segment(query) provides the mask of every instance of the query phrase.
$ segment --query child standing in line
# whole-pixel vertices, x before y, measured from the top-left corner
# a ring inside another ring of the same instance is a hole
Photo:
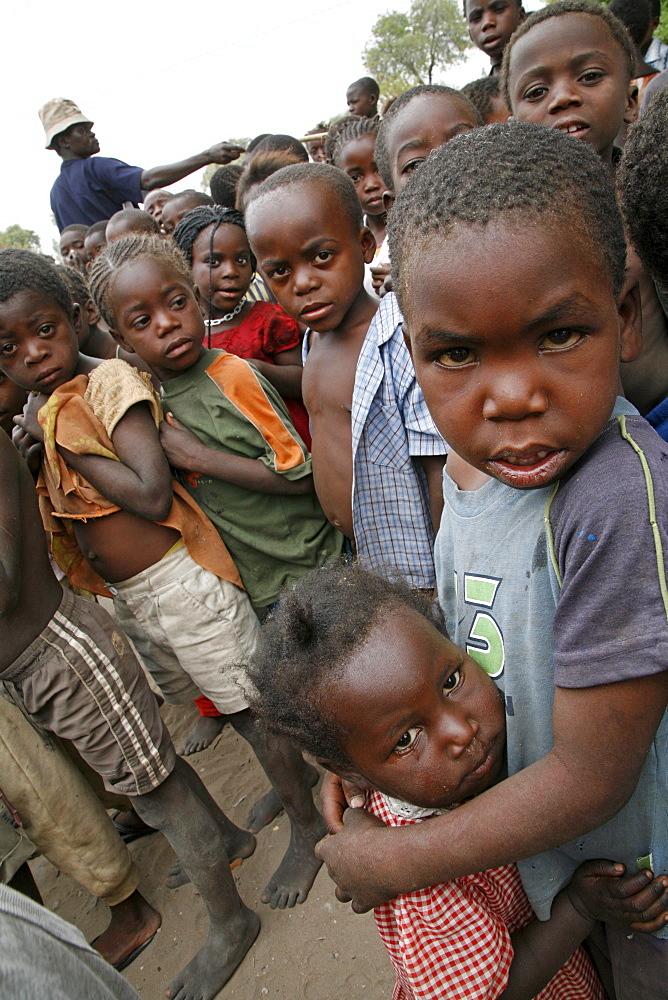
[[[375,162],[375,142],[380,123],[375,118],[361,118],[351,121],[336,134],[332,151],[332,162],[352,179],[364,214],[365,225],[371,230],[376,242],[376,254],[386,237],[386,212],[383,200],[384,185]]]
[[[207,330],[206,343],[207,348],[220,348],[244,359],[253,361],[255,367],[281,394],[297,431],[309,448],[311,444],[307,413],[301,398],[302,365],[301,354],[301,334],[297,323],[278,305],[272,302],[247,300],[247,293],[256,272],[256,260],[249,246],[242,214],[234,209],[203,206],[188,213],[175,229],[173,239],[192,268],[193,280],[203,300]]]
[[[362,906],[519,857],[523,883],[538,919],[547,919],[554,897],[584,859],[606,857],[664,875],[668,872],[666,825],[668,756],[668,606],[665,584],[665,548],[668,543],[668,494],[664,469],[668,454],[662,440],[618,393],[620,361],[630,360],[640,348],[635,330],[636,295],[623,289],[626,245],[609,173],[589,148],[552,129],[517,123],[491,126],[461,137],[432,154],[396,201],[389,224],[393,271],[417,374],[435,421],[454,449],[444,480],[444,514],[436,545],[439,599],[454,640],[484,667],[504,693],[509,778],[452,813],[403,831],[376,830],[360,811],[342,828],[332,789],[325,796],[331,828],[341,831],[318,847],[337,883]],[[607,921],[599,945],[610,957],[617,1000],[666,1000],[667,926],[655,935],[632,936]],[[485,296],[471,296],[471,274],[483,276]],[[499,259],[513,260],[513,281],[498,265]]]
[[[179,469],[187,489],[215,524],[231,552],[253,607],[265,617],[284,586],[341,551],[341,539],[325,519],[313,492],[310,456],[297,435],[278,393],[249,363],[225,352],[203,348],[204,322],[186,261],[172,243],[152,237],[120,240],[101,253],[90,276],[96,302],[115,337],[126,350],[137,351],[159,380],[168,421],[161,424],[161,441],[172,465]],[[325,827],[311,796],[312,771],[292,745],[269,743],[266,748],[266,757],[277,760],[270,779],[291,821],[291,840],[284,858],[262,894],[262,900],[279,909],[305,900],[320,866],[312,852]],[[256,730],[253,717],[246,713],[246,724],[259,754],[265,734]]]
[[[435,614],[432,603],[413,594],[405,584],[372,575],[358,567],[328,566],[307,575],[281,602],[275,616],[265,625],[251,669],[257,693],[253,702],[270,729],[293,738],[323,766],[365,789],[367,810],[390,827],[403,828],[458,809],[465,813],[469,800],[497,782],[504,763],[505,727],[503,700],[491,677],[467,654],[448,640],[441,614]],[[604,993],[588,957],[578,946],[599,919],[614,914],[647,931],[665,926],[668,878],[651,879],[645,871],[622,877],[623,867],[599,859],[581,865],[554,903],[549,921],[540,924],[533,915],[515,865],[506,865],[402,895],[375,908],[376,923],[397,974],[393,1000],[440,1000],[444,997],[562,1000],[603,1000]]]
[[[364,225],[361,208],[352,182],[337,168],[322,164],[285,168],[258,188],[247,209],[247,228],[263,272],[276,296],[289,314],[311,327],[304,340],[305,359],[304,392],[312,423],[315,485],[327,516],[356,546],[358,557],[376,566],[395,565],[417,590],[433,588],[433,516],[438,522],[441,473],[446,447],[435,429],[417,389],[410,361],[400,334],[389,345],[374,322],[377,304],[364,289],[364,266],[374,254],[374,237]]]
[[[491,62],[490,75],[500,74],[504,50],[514,32],[527,16],[519,0],[464,0],[463,11],[471,41],[489,57]]]

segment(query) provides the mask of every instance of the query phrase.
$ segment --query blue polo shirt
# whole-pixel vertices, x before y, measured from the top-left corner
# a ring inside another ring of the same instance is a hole
[[[124,203],[131,202],[136,208],[143,199],[140,181],[143,169],[113,158],[96,156],[85,159],[66,160],[62,163],[61,170],[51,190],[50,201],[59,231],[74,223],[90,225],[109,218],[123,207]]]

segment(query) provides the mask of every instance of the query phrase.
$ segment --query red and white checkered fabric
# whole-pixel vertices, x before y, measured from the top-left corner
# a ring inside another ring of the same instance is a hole
[[[534,915],[521,883],[517,866],[504,866],[398,897],[374,909],[377,927],[391,958],[397,978],[392,1000],[495,1000],[505,989],[513,956],[511,933],[526,925]],[[589,959],[580,947],[535,1000],[605,1000],[605,994]],[[367,797],[367,809],[391,826],[407,825],[414,821],[398,817],[388,809],[385,798],[372,791]]]

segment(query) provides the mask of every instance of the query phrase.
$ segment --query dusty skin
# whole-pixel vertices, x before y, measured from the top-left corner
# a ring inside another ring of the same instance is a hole
[[[325,1000],[346,997],[351,1000],[378,999],[391,996],[394,975],[370,913],[360,916],[334,898],[334,887],[323,866],[305,903],[290,910],[274,910],[260,903],[261,892],[283,857],[289,838],[289,822],[283,813],[258,834],[256,852],[233,872],[241,897],[261,918],[260,934],[243,962],[220,993],[221,1000]],[[190,883],[172,892],[164,883],[175,856],[164,837],[160,833],[132,843],[129,848],[141,872],[140,891],[163,916],[162,928],[146,951],[123,974],[144,1000],[163,1000],[165,984],[172,980],[206,939],[208,921],[202,901]],[[249,745],[228,727],[214,746],[188,759],[232,822],[244,827],[251,806],[269,789],[267,780]],[[80,928],[89,941],[104,930],[109,911],[44,860],[30,863],[47,906]],[[195,706],[164,707],[162,712],[178,748],[198,717]]]

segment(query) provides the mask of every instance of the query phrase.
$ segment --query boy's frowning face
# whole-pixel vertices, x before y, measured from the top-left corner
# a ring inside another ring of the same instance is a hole
[[[409,281],[402,277],[402,305],[416,373],[430,411],[441,433],[455,451],[476,468],[516,489],[542,488],[557,479],[588,450],[610,419],[619,383],[618,364],[636,356],[634,297],[626,294],[617,306],[608,275],[594,247],[568,220],[558,229],[552,219],[504,221],[498,217],[484,228],[457,225],[445,239],[434,239],[428,252],[405,261]]]
[[[501,60],[504,48],[513,33],[526,16],[522,7],[516,0],[466,0],[466,19],[471,40],[474,44],[488,55],[494,64],[498,64]]]
[[[293,318],[318,332],[334,330],[340,326],[356,298],[363,291],[364,265],[374,259],[375,240],[367,228],[356,229],[335,192],[319,181],[288,186],[259,198],[248,206],[246,221],[248,236],[258,262],[280,304]]]
[[[387,149],[393,183],[394,194],[398,195],[412,174],[433,150],[438,148],[457,135],[471,130],[479,126],[473,111],[458,99],[447,94],[437,94],[424,93],[415,97],[396,115],[386,136]]]
[[[194,290],[184,277],[167,262],[158,258],[142,257],[125,264],[115,275],[111,292],[114,321],[113,333],[127,350],[136,352],[161,382],[183,373],[194,365],[201,355],[204,332],[204,322]]]
[[[39,292],[31,290],[24,290],[16,293],[0,305],[0,369],[23,388],[32,391],[49,394],[73,377],[79,358],[79,348],[72,321],[60,305]]]
[[[574,137],[584,139],[606,162],[611,162],[613,144],[622,123],[634,121],[637,115],[637,89],[630,87],[624,52],[603,20],[597,16],[581,13],[570,13],[549,19],[536,25],[514,43],[510,56],[509,89],[513,115],[517,120],[557,128]]]
[[[505,742],[505,716],[500,694],[491,678],[468,656],[417,612],[403,606],[370,633],[362,646],[356,650],[340,678],[322,686],[323,701],[332,711],[334,725],[344,733],[343,749],[366,784],[392,796],[428,808],[448,807],[482,791],[493,783],[502,768]]]

